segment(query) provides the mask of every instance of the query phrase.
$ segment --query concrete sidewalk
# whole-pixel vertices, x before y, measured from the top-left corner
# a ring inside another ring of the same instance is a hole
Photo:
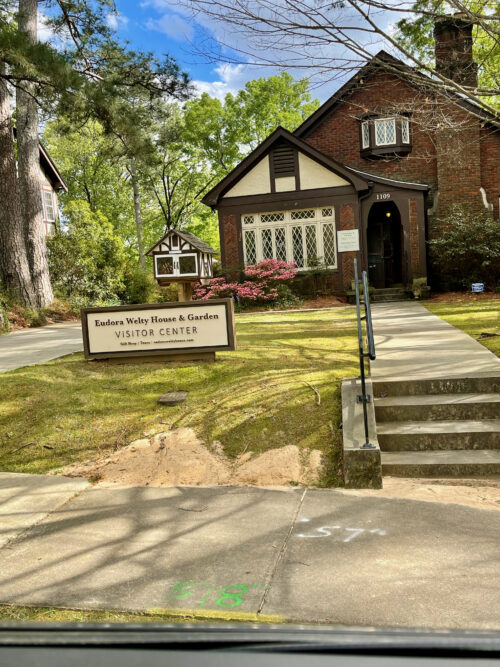
[[[453,376],[474,377],[485,375],[500,375],[500,359],[486,348],[468,335],[431,313],[419,303],[408,301],[372,305],[372,316],[377,360],[370,363],[371,374],[373,381],[419,378],[441,378]]]
[[[0,373],[26,366],[41,363],[69,354],[83,350],[81,326],[80,322],[70,322],[50,325],[38,328],[14,332],[0,336]]]
[[[10,541],[0,548],[0,603],[131,610],[178,609],[205,616],[383,626],[414,626],[440,628],[498,628],[500,624],[500,574],[498,566],[499,512],[446,504],[358,496],[341,490],[266,489],[249,487],[84,489],[82,480],[56,480],[67,488],[41,518],[35,511],[38,484],[42,498],[49,487],[44,476],[0,474],[4,482],[0,526],[10,525]],[[33,501],[15,505],[26,489]]]

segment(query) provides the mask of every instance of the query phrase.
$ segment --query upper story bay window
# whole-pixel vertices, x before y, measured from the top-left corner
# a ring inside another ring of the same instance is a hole
[[[319,265],[333,269],[337,267],[337,262],[334,208],[326,206],[321,208],[242,215],[243,241],[245,265],[253,264],[266,259],[273,259],[295,263],[299,269],[305,270],[313,268]]]
[[[396,115],[371,115],[363,118],[360,124],[360,133],[361,155],[366,158],[389,157],[395,157],[408,154],[411,150],[410,122],[408,116]]]
[[[375,119],[374,123],[375,125],[375,142],[376,146],[381,146],[394,145],[396,142],[396,118],[385,118],[383,119]]]

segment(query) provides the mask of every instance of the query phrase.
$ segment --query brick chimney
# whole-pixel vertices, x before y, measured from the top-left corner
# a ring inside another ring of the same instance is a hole
[[[436,71],[462,85],[477,87],[477,64],[473,61],[472,48],[472,35],[473,23],[462,13],[457,13],[452,16],[436,19],[434,29]]]

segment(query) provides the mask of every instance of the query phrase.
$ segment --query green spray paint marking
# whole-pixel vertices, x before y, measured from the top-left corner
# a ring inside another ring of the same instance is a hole
[[[198,582],[187,581],[183,582],[177,582],[172,589],[172,594],[175,599],[186,599],[192,596],[198,597],[202,594],[198,602],[193,602],[199,607],[203,606],[212,596],[216,605],[223,608],[232,608],[241,605],[244,601],[243,596],[252,588],[258,588],[260,585],[254,584],[249,586],[241,584],[234,584],[228,585],[218,590],[214,585],[207,582]]]

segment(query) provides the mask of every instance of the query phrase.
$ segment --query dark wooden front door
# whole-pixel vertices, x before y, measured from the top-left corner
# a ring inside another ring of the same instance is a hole
[[[368,259],[368,272],[370,284],[376,288],[385,288],[401,282],[401,265],[402,261],[401,254],[401,226],[398,220],[391,218],[370,220],[367,233]]]

